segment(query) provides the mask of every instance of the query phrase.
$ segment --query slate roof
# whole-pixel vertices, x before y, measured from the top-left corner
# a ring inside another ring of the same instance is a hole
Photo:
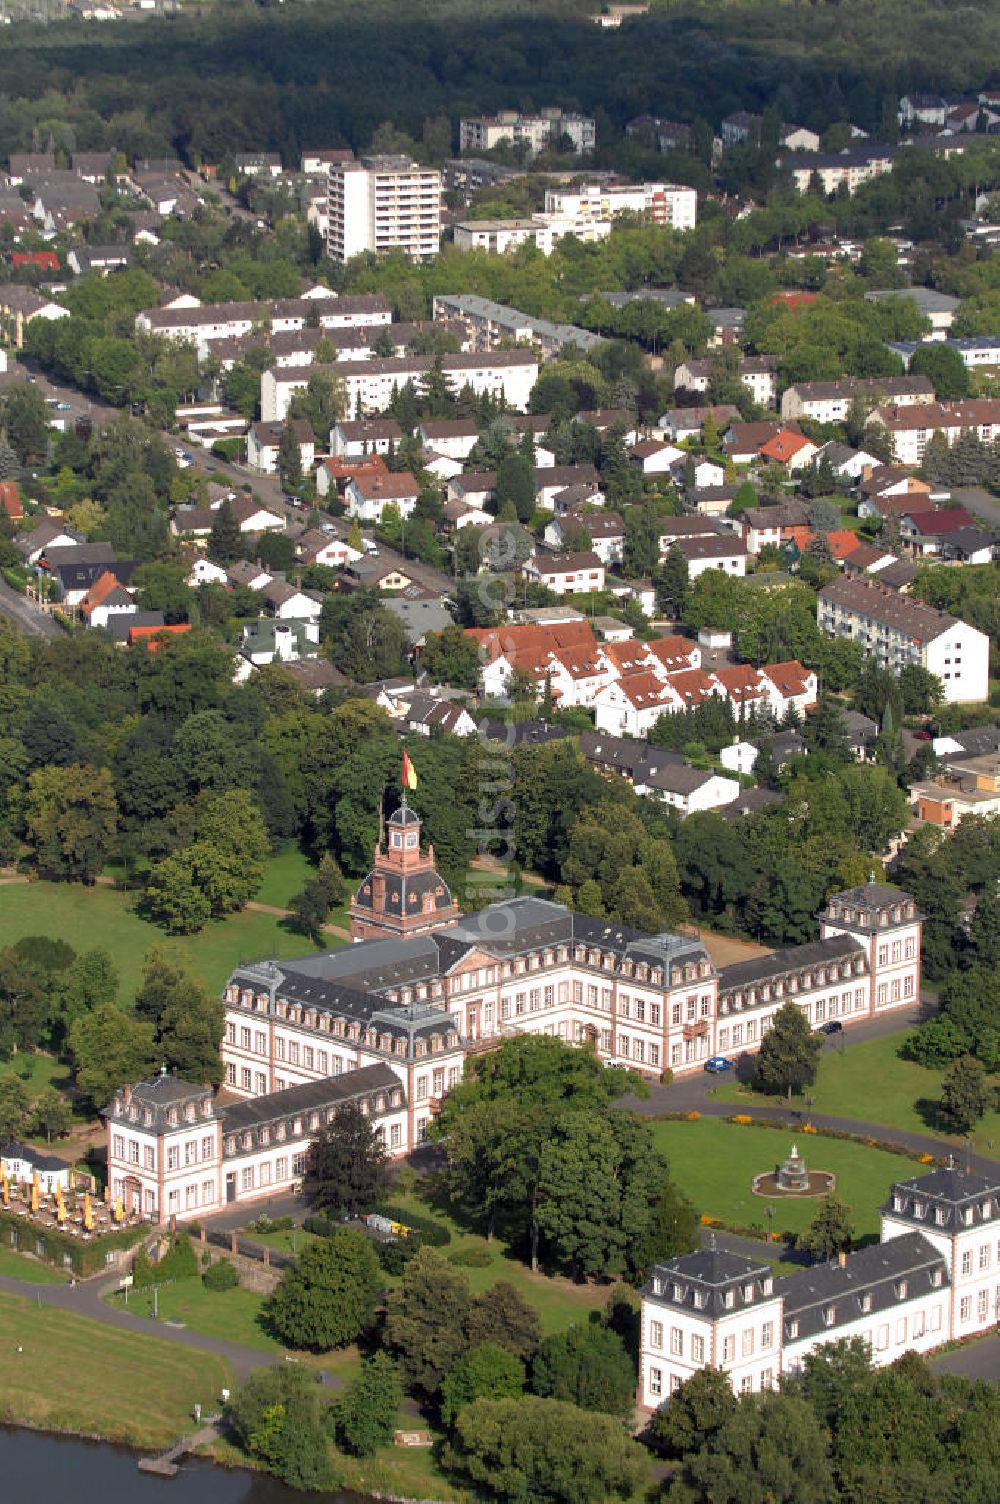
[[[10,1140],[0,1146],[0,1159],[18,1159],[31,1163],[36,1169],[57,1172],[65,1171],[71,1168],[68,1162],[56,1156],[46,1154],[33,1147],[16,1140]]]
[[[865,1315],[888,1311],[950,1284],[946,1260],[921,1232],[915,1232],[861,1249],[849,1255],[843,1263],[836,1261],[796,1272],[777,1281],[776,1290],[783,1297],[784,1341],[800,1341],[858,1321]],[[865,1310],[863,1296],[869,1303]]]
[[[951,1233],[959,1232],[967,1228],[995,1223],[1000,1209],[1000,1176],[989,1177],[955,1168],[942,1168],[894,1184],[888,1198],[880,1209],[883,1214],[910,1223]]]
[[[400,1079],[390,1066],[381,1062],[376,1063],[339,1075],[301,1084],[254,1098],[223,1105],[218,1112],[224,1135],[251,1130],[308,1112],[329,1110],[376,1092],[391,1092],[402,1087]]]
[[[697,1311],[707,1319],[715,1319],[750,1308],[774,1297],[774,1280],[770,1265],[719,1249],[709,1247],[654,1265],[651,1275],[642,1288],[643,1295],[657,1304],[679,1310]]]
[[[845,934],[781,950],[719,968],[719,998],[758,984],[774,981],[826,965],[859,959],[864,962],[864,974],[868,971],[867,958],[863,949],[856,940]]]
[[[133,1084],[127,1103],[123,1091],[116,1092],[114,1100],[104,1111],[104,1115],[121,1120],[127,1116],[129,1106],[138,1107],[144,1116],[148,1111],[152,1120],[150,1125],[156,1132],[177,1131],[191,1125],[185,1123],[183,1114],[178,1111],[178,1122],[171,1124],[168,1120],[169,1110],[183,1108],[191,1104],[202,1108],[206,1102],[211,1110],[212,1092],[210,1085],[194,1083],[166,1073]],[[210,1110],[198,1114],[198,1121],[206,1121],[215,1116]],[[119,1110],[120,1103],[125,1106],[125,1113]]]
[[[479,736],[483,740],[500,742],[504,747],[529,746],[543,745],[550,741],[564,739],[571,734],[567,728],[540,721],[509,722],[488,718],[479,721]]]
[[[894,629],[919,643],[933,641],[959,623],[957,618],[920,602],[901,598],[869,577],[842,577],[831,582],[819,592],[819,599]]]

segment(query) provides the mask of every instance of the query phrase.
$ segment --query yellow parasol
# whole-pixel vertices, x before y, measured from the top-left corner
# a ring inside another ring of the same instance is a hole
[[[31,1193],[31,1209],[32,1213],[37,1213],[39,1208],[39,1202],[40,1184],[37,1169],[33,1174]]]
[[[103,1194],[104,1203],[109,1206],[111,1199],[111,1191],[110,1182],[107,1182],[104,1187]]]
[[[6,1174],[0,1171],[0,1194],[2,1194],[2,1199],[4,1207],[9,1206],[9,1188]]]
[[[57,1181],[56,1186],[56,1211],[57,1221],[61,1223],[66,1220],[66,1211],[61,1184]]]
[[[83,1209],[83,1225],[86,1231],[90,1232],[93,1231],[94,1222],[89,1190],[84,1194]]]
[[[124,1215],[124,1208],[121,1196],[115,1198],[113,1213],[114,1211],[114,1218],[116,1222],[122,1222]]]

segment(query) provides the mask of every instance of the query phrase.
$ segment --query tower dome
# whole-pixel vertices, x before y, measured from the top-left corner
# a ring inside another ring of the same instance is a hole
[[[435,868],[433,847],[423,853],[420,847],[421,818],[404,801],[387,822],[385,841],[376,845],[373,866],[359,887],[350,906],[351,934],[354,940],[421,934],[454,924],[461,914],[448,886]]]

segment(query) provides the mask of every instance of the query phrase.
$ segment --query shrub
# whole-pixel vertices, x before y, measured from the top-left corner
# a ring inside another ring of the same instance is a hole
[[[237,1287],[239,1283],[238,1273],[234,1265],[227,1259],[221,1259],[207,1268],[202,1275],[202,1282],[207,1289],[220,1292]]]
[[[668,1086],[672,1084],[674,1077],[673,1071],[668,1067],[661,1072],[659,1080],[661,1085]]]
[[[408,1264],[416,1255],[421,1245],[420,1235],[415,1233],[408,1238],[376,1243],[374,1245],[381,1268],[388,1274],[394,1276],[400,1276]]]
[[[488,1267],[493,1261],[493,1256],[489,1249],[481,1246],[473,1246],[466,1249],[453,1251],[448,1256],[449,1261],[453,1264],[467,1267],[482,1268]]]
[[[327,1217],[320,1215],[311,1215],[304,1218],[303,1227],[305,1231],[316,1236],[330,1237],[335,1225]]]

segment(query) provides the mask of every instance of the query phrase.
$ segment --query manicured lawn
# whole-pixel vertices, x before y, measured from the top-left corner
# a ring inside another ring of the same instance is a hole
[[[43,1428],[91,1434],[144,1447],[166,1446],[193,1426],[192,1406],[199,1401],[206,1412],[216,1407],[222,1387],[233,1387],[229,1364],[222,1358],[134,1333],[7,1294],[0,1294],[0,1417],[11,1422],[26,1422]]]
[[[68,1067],[52,1056],[44,1053],[22,1052],[0,1066],[0,1091],[4,1079],[13,1077],[22,1081],[30,1097],[34,1098],[46,1087],[52,1084],[61,1089],[69,1084],[70,1074]]]
[[[178,1321],[193,1330],[243,1346],[276,1353],[284,1350],[281,1342],[271,1334],[261,1319],[262,1296],[242,1287],[217,1292],[206,1289],[199,1276],[160,1286],[156,1295],[158,1316],[161,1321]],[[127,1309],[135,1314],[151,1317],[153,1313],[153,1291],[129,1292]],[[117,1307],[123,1307],[123,1296],[115,1293],[108,1300]]]
[[[813,1218],[818,1202],[813,1199],[764,1199],[751,1193],[753,1176],[768,1171],[788,1154],[794,1134],[737,1125],[703,1117],[697,1121],[664,1121],[653,1125],[657,1146],[669,1159],[672,1177],[702,1213],[742,1227],[767,1228],[765,1207],[774,1207],[773,1232],[802,1231]],[[837,1194],[851,1207],[855,1236],[879,1231],[878,1206],[885,1200],[890,1184],[921,1172],[921,1165],[904,1157],[850,1143],[811,1135],[799,1135],[796,1140],[809,1168],[835,1173]]]
[[[821,1056],[815,1085],[811,1092],[814,1112],[885,1125],[889,1137],[893,1128],[940,1137],[949,1137],[923,1115],[916,1104],[938,1102],[944,1073],[900,1058],[898,1049],[910,1033],[899,1033],[847,1046],[844,1050],[826,1049]],[[715,1091],[716,1099],[738,1106],[758,1102],[784,1106],[783,1100],[763,1097],[736,1083],[728,1082]],[[977,1146],[986,1153],[993,1152],[990,1145],[1000,1147],[1000,1112],[987,1113],[975,1132]],[[793,1106],[802,1108],[802,1099],[793,1099]],[[956,1145],[965,1141],[955,1138]]]
[[[244,960],[271,956],[290,957],[312,951],[311,941],[286,930],[277,916],[247,911],[208,925],[197,935],[173,938],[134,912],[135,896],[105,887],[40,883],[4,887],[0,901],[0,949],[27,934],[45,934],[63,939],[79,951],[101,944],[111,952],[120,971],[120,998],[131,1001],[141,977],[143,959],[150,949],[169,940],[186,954],[207,987],[219,990],[235,965]]]
[[[296,846],[288,846],[269,859],[261,889],[254,895],[255,901],[275,907],[287,908],[292,897],[301,891],[307,882],[315,873],[315,867]]]
[[[8,1248],[0,1248],[0,1276],[30,1283],[46,1284],[65,1283],[65,1277],[60,1271]]]

